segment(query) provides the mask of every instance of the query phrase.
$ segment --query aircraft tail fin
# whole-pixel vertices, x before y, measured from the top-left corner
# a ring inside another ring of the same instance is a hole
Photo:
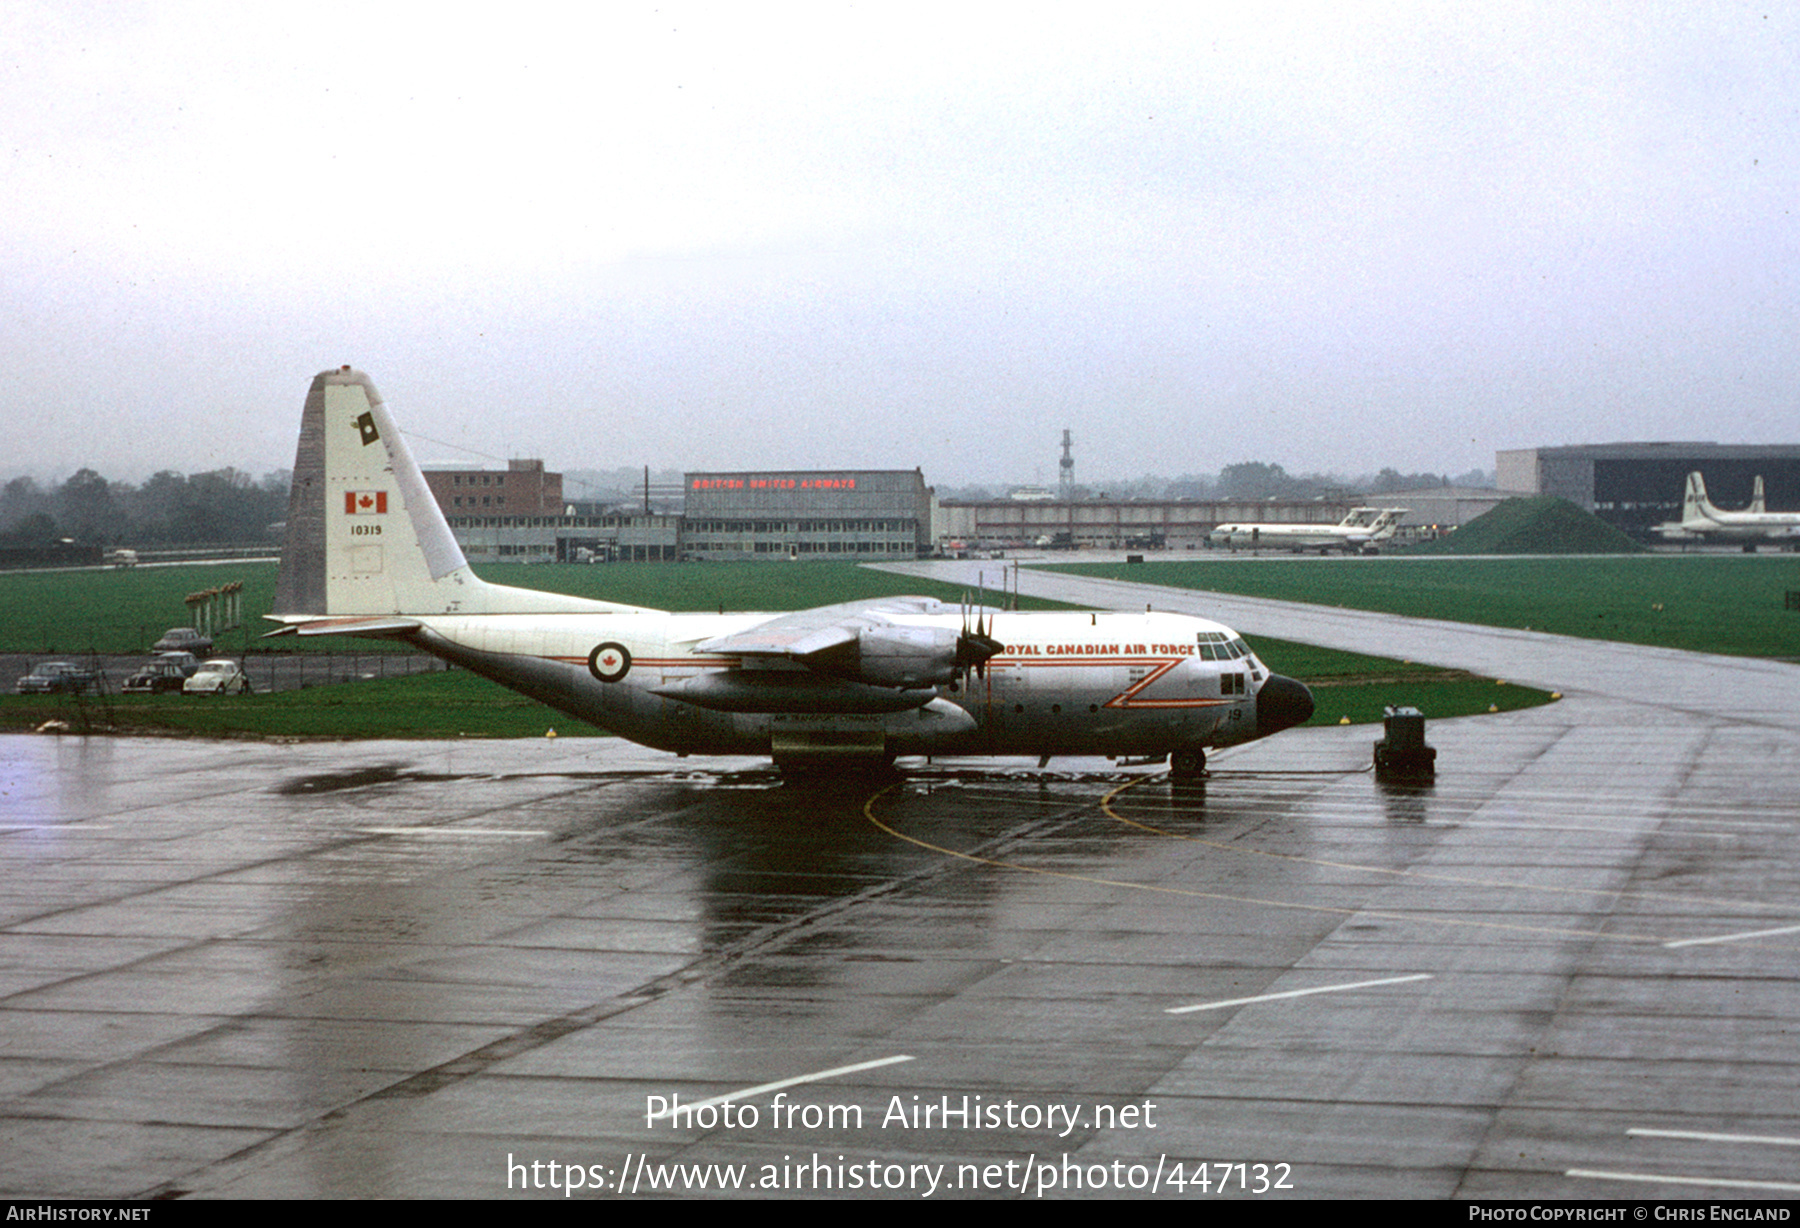
[[[1712,520],[1716,511],[1708,498],[1703,478],[1700,472],[1694,471],[1688,475],[1683,507],[1683,522],[1703,522]]]
[[[490,584],[475,576],[382,400],[366,375],[347,366],[316,375],[306,398],[290,496],[286,534],[272,617],[291,625],[327,618],[353,620],[343,626],[349,634],[356,620],[411,615],[572,612],[631,609],[607,603]]]
[[[1766,513],[1764,478],[1757,474],[1754,478],[1752,500],[1747,510],[1751,514],[1761,515]]]

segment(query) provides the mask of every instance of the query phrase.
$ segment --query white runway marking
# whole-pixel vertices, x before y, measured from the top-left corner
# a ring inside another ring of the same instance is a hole
[[[1654,1183],[1787,1192],[1800,1192],[1800,1183],[1693,1177],[1661,1174],[1635,1173],[1575,1169],[1566,1171],[1566,1175],[1573,1178]]]
[[[829,1069],[756,1086],[704,1100],[682,1105],[650,1115],[650,1120],[657,1120],[677,1112],[692,1112],[727,1102],[739,1102],[750,1098],[801,1084],[820,1081],[843,1075],[914,1060],[913,1055],[896,1055],[890,1057]]]
[[[1177,1014],[1190,1013],[1283,999],[1417,981],[1432,978],[1431,974],[1414,974],[1410,975],[1281,992],[1237,999],[1165,1009],[1166,1013]]]
[[[1645,1128],[1631,1128],[1627,1130],[1628,1136],[1655,1137],[1699,1141],[1738,1143],[1800,1147],[1800,1137],[1769,1136]]]
[[[1713,937],[1670,941],[1663,944],[1667,948],[1677,948],[1701,945],[1716,944],[1796,933],[1800,933],[1800,925],[1722,935]]]

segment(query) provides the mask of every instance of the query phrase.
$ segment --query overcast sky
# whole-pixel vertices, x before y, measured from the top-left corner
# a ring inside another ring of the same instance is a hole
[[[1298,472],[1492,468],[1495,449],[1627,439],[1797,440],[1800,7],[1730,3],[1267,5],[262,5],[8,0],[0,9],[0,471],[59,480],[83,464],[133,482],[157,470],[288,467],[309,378],[344,362],[368,371],[426,462],[542,455],[552,467],[913,468],[937,484],[1055,480],[1061,429],[1074,430],[1078,480],[1203,471],[1254,458]]]

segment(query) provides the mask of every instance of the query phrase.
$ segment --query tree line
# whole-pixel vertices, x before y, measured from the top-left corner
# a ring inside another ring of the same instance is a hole
[[[112,547],[205,544],[254,544],[277,540],[271,529],[286,517],[291,471],[270,472],[260,479],[231,468],[190,475],[163,470],[139,485],[111,481],[85,467],[60,484],[41,485],[31,477],[18,477],[0,487],[0,543],[16,546],[40,546],[61,540]]]

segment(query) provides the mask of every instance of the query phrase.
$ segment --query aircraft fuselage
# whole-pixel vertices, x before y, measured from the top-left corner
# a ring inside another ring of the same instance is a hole
[[[1233,549],[1340,550],[1350,553],[1372,550],[1395,535],[1397,525],[1408,509],[1355,508],[1339,524],[1295,523],[1228,523],[1219,525],[1207,536],[1213,546]]]
[[[930,753],[1156,755],[1184,747],[1221,747],[1263,736],[1280,723],[1267,701],[1258,720],[1258,697],[1272,677],[1235,634],[1217,624],[1174,614],[1101,612],[998,613],[992,633],[1006,645],[977,672],[929,689],[933,694],[844,685],[837,700],[816,698],[827,681],[799,666],[696,651],[694,645],[755,626],[769,614],[610,614],[437,616],[420,619],[419,646],[571,715],[646,745],[683,752],[767,754],[775,735],[878,734],[888,754]],[[958,629],[957,617],[924,615],[900,620],[904,625]],[[874,697],[911,696],[885,704],[900,711],[854,710],[875,706]],[[719,694],[682,690],[709,679],[719,682]],[[757,680],[732,692],[726,681],[747,677]],[[797,703],[786,703],[786,690],[800,693]],[[771,686],[787,677],[794,687]]]

